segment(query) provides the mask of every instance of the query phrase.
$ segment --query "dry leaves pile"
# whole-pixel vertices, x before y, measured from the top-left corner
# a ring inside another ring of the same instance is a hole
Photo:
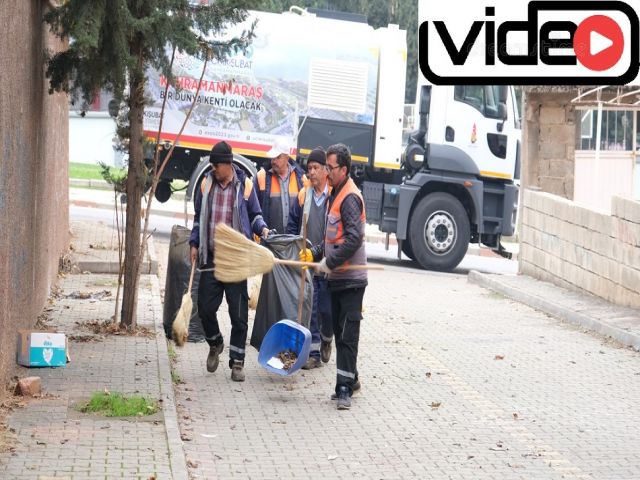
[[[63,298],[70,299],[87,300],[85,299],[102,300],[112,297],[111,291],[107,290],[104,290],[96,292],[85,292],[75,291],[63,296]]]
[[[295,363],[297,359],[297,354],[291,350],[286,350],[278,353],[276,357],[282,361],[284,370],[289,370]]]
[[[76,323],[80,328],[85,329],[97,335],[113,335],[142,336],[150,338],[156,337],[153,330],[149,328],[141,326],[137,326],[134,328],[128,328],[124,327],[119,323],[114,322],[111,320],[89,320],[91,321],[77,322]]]
[[[21,397],[16,397],[10,394],[9,390],[13,391],[14,386],[4,392],[0,392],[0,397],[4,394],[8,395],[5,401],[0,404],[0,453],[14,452],[17,442],[14,429],[8,428],[4,421],[4,420],[11,411],[16,408],[20,408],[26,405],[26,401]]]

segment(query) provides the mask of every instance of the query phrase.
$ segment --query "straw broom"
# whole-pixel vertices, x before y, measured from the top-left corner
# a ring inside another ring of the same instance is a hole
[[[242,281],[252,276],[270,272],[276,264],[292,266],[300,268],[305,266],[315,268],[320,264],[293,260],[277,259],[270,250],[248,239],[241,233],[222,223],[218,223],[215,227],[214,245],[215,249],[215,278],[224,283],[233,283]],[[383,266],[361,265],[355,265],[344,268],[350,270],[361,269],[382,270]]]
[[[191,270],[189,283],[187,292],[183,295],[180,308],[176,316],[172,325],[172,337],[178,346],[183,346],[187,339],[188,335],[188,329],[192,311],[193,304],[192,301],[191,292],[194,276],[196,262],[193,262]]]

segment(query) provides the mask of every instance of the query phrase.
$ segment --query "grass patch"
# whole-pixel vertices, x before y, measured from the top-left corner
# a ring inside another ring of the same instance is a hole
[[[69,162],[69,178],[75,179],[96,180],[105,180],[101,174],[101,169],[100,165],[96,164],[91,164]]]
[[[101,167],[97,164],[90,164],[71,162],[69,164],[69,179],[96,180],[105,180],[101,173]],[[176,179],[171,182],[172,189],[176,192],[185,192],[189,182],[177,179]],[[124,175],[126,172],[126,168],[121,169],[113,167],[111,169],[112,174],[118,177]]]
[[[176,385],[183,383],[181,378],[177,372],[172,368],[171,370],[171,374],[172,382]]]
[[[84,413],[98,413],[108,417],[123,417],[142,416],[155,414],[158,410],[158,406],[157,402],[149,400],[144,397],[135,395],[130,397],[119,393],[113,393],[95,392],[88,402],[79,406],[78,410]]]
[[[173,346],[170,342],[167,342],[168,354],[168,356],[171,362],[172,362],[176,361],[177,355],[177,354]]]

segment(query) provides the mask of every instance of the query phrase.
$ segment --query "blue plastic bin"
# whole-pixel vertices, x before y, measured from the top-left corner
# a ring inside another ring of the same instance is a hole
[[[309,330],[303,326],[290,320],[285,319],[274,324],[267,332],[262,342],[258,357],[259,364],[267,370],[274,373],[285,376],[291,375],[302,367],[307,361],[309,356],[311,344],[311,334]],[[272,357],[285,350],[291,350],[297,354],[297,359],[290,369],[275,368],[267,363]]]

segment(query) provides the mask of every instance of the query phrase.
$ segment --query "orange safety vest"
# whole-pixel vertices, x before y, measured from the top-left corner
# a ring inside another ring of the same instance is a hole
[[[325,256],[331,259],[335,246],[344,244],[344,226],[340,215],[341,204],[348,195],[353,194],[357,196],[361,202],[363,209],[360,217],[361,223],[361,234],[364,238],[364,231],[366,219],[363,196],[360,191],[351,178],[349,178],[334,200],[328,213],[327,220],[325,238]],[[354,265],[366,265],[366,255],[363,242],[354,255],[347,261],[333,271],[329,276],[330,280],[366,277],[366,270],[350,271],[345,271],[339,267]]]
[[[290,196],[294,196],[299,193],[299,189],[297,179],[294,171],[289,178],[288,192]],[[266,190],[266,170],[262,169],[257,173],[258,187],[261,193]],[[276,182],[271,182],[270,196],[280,196],[281,192],[280,181]],[[303,185],[306,185],[308,181],[306,175],[302,175],[302,181]]]

